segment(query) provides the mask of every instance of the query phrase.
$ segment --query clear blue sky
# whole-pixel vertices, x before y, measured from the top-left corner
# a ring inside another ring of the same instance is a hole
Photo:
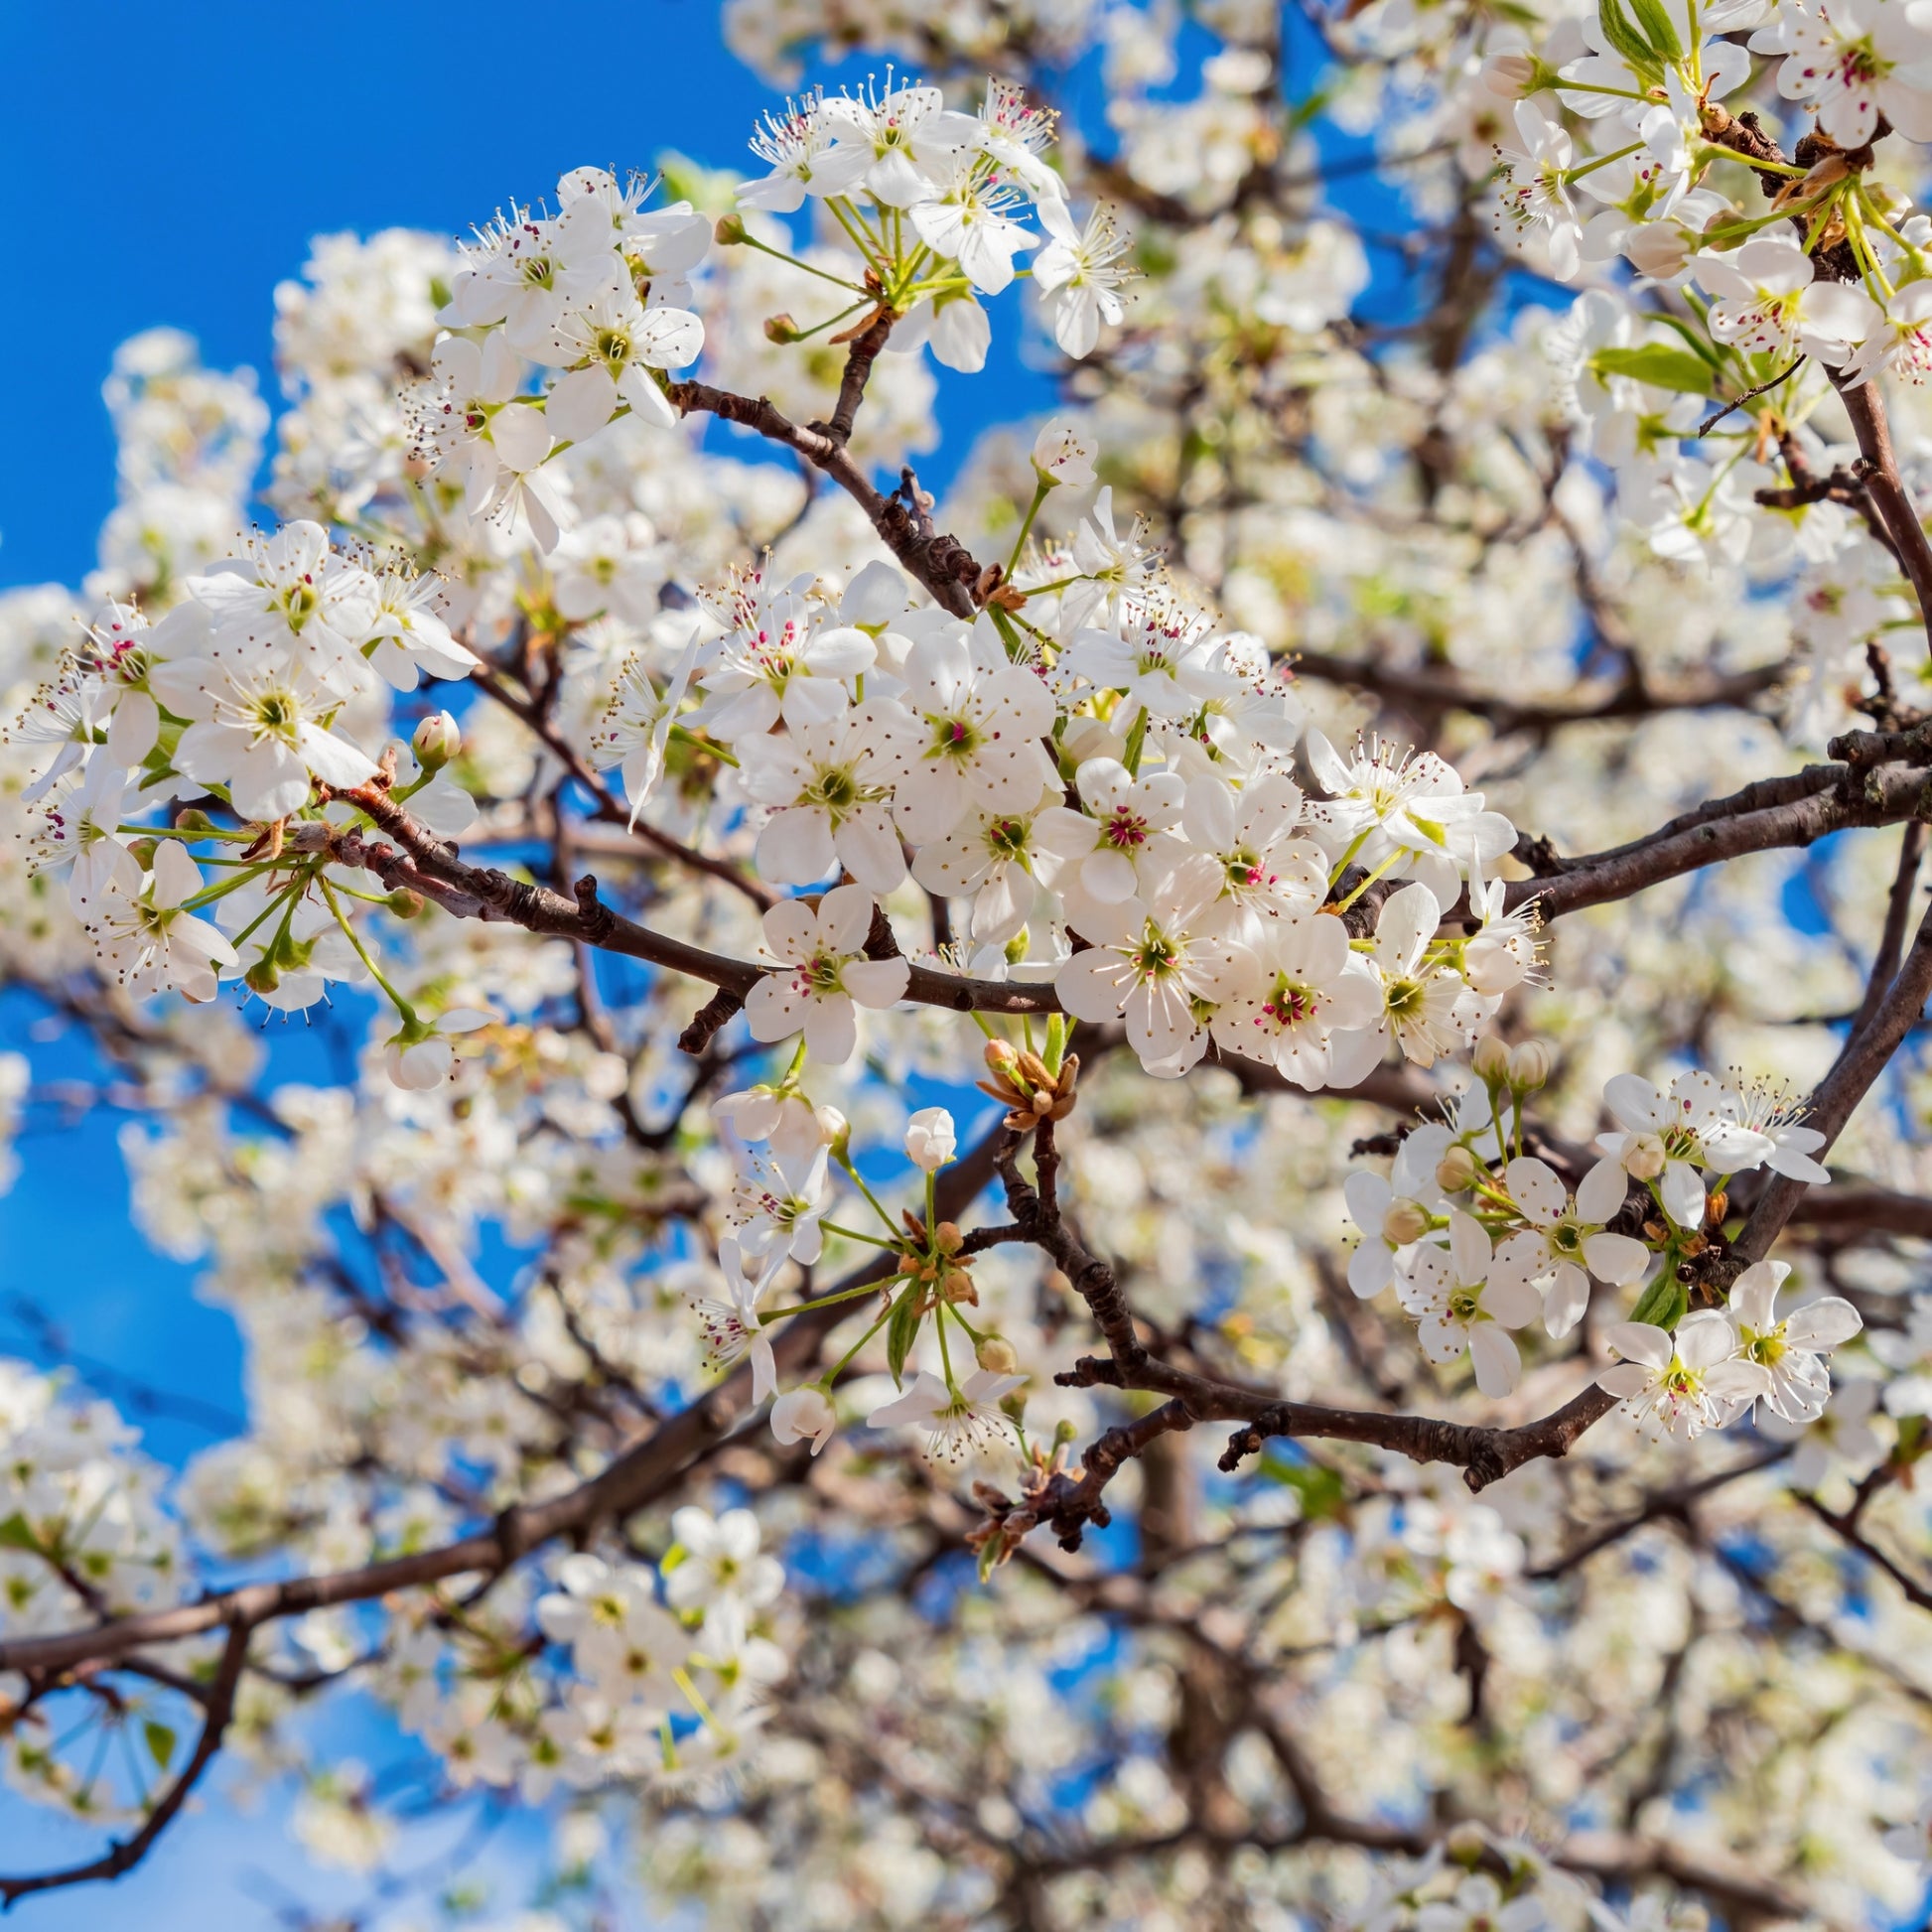
[[[585,163],[647,168],[664,149],[731,166],[769,91],[725,52],[709,0],[650,0],[630,10],[545,14],[495,0],[257,6],[198,0],[16,0],[0,6],[0,69],[8,78],[0,157],[16,222],[0,310],[0,361],[10,370],[0,414],[9,461],[0,466],[0,587],[79,579],[92,564],[97,528],[114,499],[113,447],[99,391],[117,342],[161,323],[195,334],[210,366],[254,365],[273,404],[271,289],[300,270],[314,233],[404,224],[459,234],[506,200],[543,197],[563,170]],[[192,1298],[194,1271],[151,1254],[128,1222],[114,1116],[97,1112],[73,1128],[43,1106],[22,1146],[25,1173],[0,1206],[0,1353],[31,1353],[7,1300],[26,1294],[59,1320],[76,1354],[226,1410],[240,1408],[240,1351],[228,1318]],[[355,1889],[315,1881],[273,1807],[248,1819],[221,1802],[177,1827],[146,1865],[111,1888],[89,1887],[23,1902],[18,1923],[47,1931],[270,1932],[293,1897],[345,1905]],[[1008,328],[987,379],[946,383],[944,412],[954,461],[976,422],[1039,406],[1048,390],[1021,365]],[[98,1850],[98,1837],[0,1796],[0,1863],[11,1869],[61,1863]],[[159,1418],[146,1425],[154,1452],[178,1462],[210,1436],[194,1422]],[[319,1076],[317,1041],[292,1037],[275,1052],[284,1076]],[[45,1071],[79,1077],[93,1070],[77,1041],[40,1046]],[[0,995],[0,1045],[20,1046],[35,1015],[20,998]],[[495,1838],[487,1862],[510,1875],[520,1864],[516,1831]]]

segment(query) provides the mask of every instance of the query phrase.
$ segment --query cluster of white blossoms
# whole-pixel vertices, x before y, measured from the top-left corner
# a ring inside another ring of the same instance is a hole
[[[1782,1422],[1805,1425],[1822,1417],[1832,1390],[1825,1357],[1863,1326],[1856,1308],[1839,1295],[1813,1299],[1781,1320],[1773,1313],[1776,1291],[1792,1270],[1785,1262],[1755,1262],[1736,1276],[1724,1307],[1691,1308],[1681,1266],[1706,1250],[1713,1186],[1720,1221],[1729,1175],[1759,1168],[1817,1185],[1831,1176],[1812,1157],[1825,1138],[1764,1093],[1725,1085],[1702,1070],[1679,1075],[1664,1092],[1632,1074],[1612,1078],[1603,1103],[1620,1128],[1597,1137],[1598,1158],[1570,1184],[1546,1160],[1524,1153],[1523,1104],[1548,1079],[1553,1055],[1545,1041],[1482,1039],[1472,1055],[1476,1077],[1449,1122],[1428,1124],[1405,1135],[1389,1175],[1357,1169],[1345,1182],[1349,1214],[1362,1234],[1347,1275],[1355,1295],[1368,1299],[1393,1284],[1428,1359],[1442,1366],[1467,1359],[1481,1394],[1500,1399],[1516,1389],[1524,1364],[1515,1332],[1538,1324],[1554,1341],[1571,1333],[1591,1310],[1592,1282],[1634,1295],[1626,1314],[1603,1329],[1617,1362],[1598,1378],[1641,1426],[1687,1438],[1735,1421],[1757,1403]]]
[[[1793,615],[1805,675],[1788,713],[1792,737],[1816,750],[1846,716],[1841,692],[1863,667],[1863,649],[1907,622],[1899,556],[1884,529],[1822,481],[1841,461],[1830,403],[1887,373],[1919,386],[1932,362],[1932,223],[1902,186],[1913,171],[1897,142],[1932,140],[1932,15],[1910,4],[1858,0],[1811,8],[1778,0],[1694,0],[1687,6],[1603,7],[1556,22],[1540,45],[1490,54],[1473,88],[1495,109],[1495,220],[1500,235],[1556,280],[1597,284],[1547,342],[1592,453],[1614,473],[1616,509],[1660,557],[1712,571],[1727,565],[1800,573]],[[1776,98],[1805,116],[1788,154],[1776,137]]]
[[[1046,295],[1054,340],[1076,359],[1095,349],[1102,322],[1119,324],[1126,244],[1104,206],[1076,221],[1061,177],[1046,160],[1055,118],[1010,81],[991,78],[976,116],[946,108],[940,88],[895,78],[889,69],[885,83],[831,97],[817,89],[766,119],[751,146],[770,172],[738,191],[742,207],[783,214],[797,211],[808,198],[836,219],[864,260],[866,279],[852,288],[860,300],[812,329],[785,327],[782,336],[801,341],[878,303],[898,317],[887,347],[905,353],[927,345],[942,365],[970,373],[983,367],[992,328],[978,297],[998,295],[1024,273]],[[742,223],[726,232],[751,241]]]
[[[750,571],[704,602],[704,620],[661,678],[633,659],[593,739],[593,761],[621,767],[633,813],[642,811],[676,738],[724,748],[761,818],[755,863],[772,885],[804,888],[845,878],[812,908],[788,899],[764,913],[763,946],[778,965],[748,1003],[754,1036],[772,1042],[802,1032],[815,1062],[842,1063],[857,1042],[856,1007],[890,1007],[906,989],[905,960],[867,957],[873,908],[909,878],[938,897],[967,901],[963,960],[975,974],[1051,982],[1065,1013],[1093,1023],[1119,1022],[1149,1071],[1177,1077],[1215,1042],[1311,1089],[1357,1085],[1394,1045],[1423,1067],[1465,1044],[1536,962],[1534,913],[1505,912],[1500,888],[1482,875],[1514,845],[1515,829],[1440,758],[1365,744],[1345,758],[1305,725],[1298,695],[1259,642],[1188,607],[1154,570],[1137,533],[1116,533],[1105,492],[1066,545],[1030,559],[1017,547],[1011,591],[969,621],[912,601],[903,575],[873,563],[832,599],[809,576],[775,584]],[[1092,453],[1055,422],[1035,442],[1035,502],[1091,467]],[[1381,881],[1402,881],[1358,937],[1343,916]],[[1467,897],[1468,931],[1439,938],[1444,915]],[[1292,776],[1298,746],[1322,794],[1307,794]]]
[[[689,1504],[672,1513],[670,1548],[655,1565],[622,1554],[580,1551],[556,1560],[534,1601],[505,1604],[454,1631],[426,1623],[407,1634],[384,1664],[383,1680],[404,1725],[437,1749],[457,1787],[512,1788],[538,1804],[558,1790],[583,1791],[633,1778],[679,1795],[726,1796],[767,1716],[769,1691],[787,1674],[787,1654],[766,1632],[785,1578],[778,1560],[761,1552],[759,1519],[742,1507],[715,1515]],[[506,1676],[498,1660],[531,1616],[550,1648]]]

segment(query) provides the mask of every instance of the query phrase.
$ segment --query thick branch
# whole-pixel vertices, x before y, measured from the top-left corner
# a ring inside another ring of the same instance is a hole
[[[1892,823],[1913,817],[1922,809],[1928,779],[1922,768],[1887,763],[1858,777],[1848,764],[1809,765],[1797,773],[1756,782],[1727,797],[1709,801],[1630,844],[1572,861],[1556,861],[1548,876],[1511,885],[1507,900],[1513,908],[1535,898],[1546,920],[1594,904],[1619,900],[1668,880],[1750,852],[1810,845],[1833,831]]]

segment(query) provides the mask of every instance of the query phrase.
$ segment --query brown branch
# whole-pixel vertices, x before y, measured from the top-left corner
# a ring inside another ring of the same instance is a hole
[[[577,881],[575,898],[493,869],[471,866],[461,860],[459,848],[427,830],[374,783],[335,793],[366,815],[395,845],[373,842],[354,830],[336,837],[332,851],[342,863],[371,869],[386,885],[424,893],[457,916],[513,922],[532,932],[568,938],[674,970],[744,996],[766,975],[763,965],[720,955],[637,924],[596,899],[594,879]],[[978,980],[912,964],[906,999],[951,1010],[1033,1014],[1059,1010],[1050,985]]]
[[[1889,893],[1880,941],[1862,1001],[1852,1023],[1852,1032],[1857,1035],[1871,1020],[1899,968],[1918,874],[1926,843],[1927,825],[1916,817],[1904,826],[1894,880]]]
[[[1807,847],[1833,831],[1897,822],[1917,815],[1926,805],[1927,778],[1921,769],[1887,763],[1857,777],[1848,764],[1809,765],[1795,774],[1757,781],[1725,798],[1710,800],[1640,839],[1602,853],[1556,863],[1559,869],[1547,877],[1512,884],[1506,897],[1513,908],[1535,898],[1546,920],[1584,907],[1621,899],[1666,881],[1747,853],[1786,847]]]
[[[1454,710],[1485,718],[1499,732],[1525,731],[1545,733],[1573,724],[1637,718],[1675,710],[1745,706],[1786,677],[1788,666],[1776,664],[1725,675],[1715,675],[1660,693],[1627,679],[1605,695],[1567,701],[1524,699],[1468,688],[1451,673],[1430,668],[1407,669],[1321,652],[1298,652],[1293,660],[1296,673],[1363,690],[1422,717],[1436,717]]]
[[[696,381],[669,384],[668,399],[682,413],[705,412],[744,426],[796,452],[861,504],[885,545],[943,608],[955,616],[969,620],[977,611],[971,588],[980,579],[981,567],[953,536],[922,530],[897,492],[890,496],[878,490],[848,453],[843,439],[833,434],[837,422],[823,429],[793,424],[765,398],[749,398]]]
[[[227,1619],[229,1632],[215,1677],[203,1698],[204,1719],[194,1754],[131,1839],[110,1843],[108,1851],[95,1860],[60,1870],[21,1877],[0,1877],[0,1908],[10,1908],[22,1896],[80,1883],[117,1878],[138,1864],[177,1815],[218,1749],[233,1714],[234,1700],[245,1660],[252,1624],[238,1617]]]
[[[1850,387],[1842,371],[1827,369],[1851,420],[1862,454],[1855,472],[1868,490],[1914,592],[1923,622],[1932,625],[1932,547],[1901,479],[1891,439],[1883,400],[1875,381]]]
[[[1800,1491],[1794,1493],[1794,1499],[1826,1525],[1847,1544],[1883,1572],[1901,1590],[1910,1602],[1921,1609],[1932,1610],[1932,1588],[1914,1579],[1864,1535],[1851,1514],[1832,1511],[1814,1495]]]
[[[597,818],[624,827],[630,837],[654,847],[666,857],[716,879],[750,898],[761,911],[776,902],[778,895],[738,867],[705,854],[638,818],[633,824],[631,815],[546,719],[534,699],[516,697],[497,672],[484,667],[474,672],[471,680],[532,732],[591,795]]]
[[[1868,1024],[1849,1037],[1835,1064],[1807,1101],[1806,1124],[1826,1137],[1818,1155],[1827,1153],[1917,1020],[1932,990],[1932,910],[1928,910],[1897,976]],[[1780,1174],[1773,1176],[1756,1201],[1737,1240],[1729,1245],[1719,1269],[1708,1278],[1729,1281],[1744,1267],[1764,1257],[1805,1193],[1809,1183]]]
[[[1791,1446],[1786,1445],[1715,1472],[1650,1493],[1634,1511],[1594,1531],[1554,1560],[1526,1573],[1529,1581],[1540,1582],[1555,1580],[1650,1523],[1667,1518],[1681,1518],[1691,1503],[1733,1481],[1776,1465],[1792,1453]]]
[[[822,429],[842,448],[849,443],[875,360],[885,347],[892,329],[897,318],[894,310],[883,303],[850,343],[838,399],[829,425],[811,424],[814,430]]]

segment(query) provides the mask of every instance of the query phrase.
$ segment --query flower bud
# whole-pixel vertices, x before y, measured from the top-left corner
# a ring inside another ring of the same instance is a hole
[[[978,1306],[977,1288],[970,1273],[964,1269],[955,1269],[947,1274],[943,1286],[943,1293],[948,1304]]]
[[[130,845],[128,849],[137,864],[143,872],[151,871],[154,865],[159,841],[151,837],[135,839]]]
[[[243,976],[244,982],[249,989],[264,996],[275,991],[280,985],[281,973],[271,954],[264,952],[252,963]]]
[[[955,1123],[949,1111],[941,1106],[919,1110],[910,1117],[904,1136],[904,1150],[909,1160],[924,1173],[931,1173],[954,1159],[956,1148]]]
[[[935,1250],[939,1253],[950,1256],[958,1253],[963,1244],[964,1236],[957,1223],[949,1220],[941,1220],[934,1229],[932,1238]]]
[[[1542,1088],[1549,1080],[1554,1058],[1553,1049],[1547,1041],[1531,1038],[1520,1042],[1509,1050],[1507,1076],[1511,1088],[1526,1092]]]
[[[174,822],[176,829],[192,836],[205,836],[215,831],[215,825],[207,813],[197,808],[189,807],[180,812]]]
[[[394,915],[405,920],[417,918],[425,908],[425,899],[419,895],[406,889],[396,889],[389,894],[384,901],[387,909]]]
[[[997,1374],[1012,1374],[1018,1371],[1018,1356],[1013,1346],[1003,1338],[989,1334],[979,1342],[976,1349],[976,1360],[979,1367]]]
[[[1660,1136],[1647,1133],[1635,1136],[1625,1148],[1622,1157],[1622,1164],[1629,1174],[1638,1180],[1651,1180],[1663,1173],[1667,1160],[1666,1150]]]
[[[797,326],[789,314],[782,312],[766,319],[762,327],[766,340],[777,345],[787,345],[795,343],[801,339]]]
[[[769,1415],[773,1438],[785,1447],[804,1440],[811,1440],[813,1456],[817,1455],[836,1431],[837,1419],[832,1404],[821,1388],[810,1386],[782,1393],[774,1401]]]
[[[822,1104],[814,1110],[814,1121],[821,1144],[841,1158],[849,1145],[850,1127],[848,1119],[837,1107]]]
[[[1017,1049],[1008,1041],[996,1038],[988,1041],[984,1049],[984,1059],[988,1067],[997,1074],[1003,1075],[1018,1064],[1019,1056]]]
[[[714,227],[714,239],[720,246],[732,246],[742,244],[747,238],[747,229],[742,217],[736,213],[726,213],[718,219]]]
[[[1496,1035],[1485,1035],[1477,1041],[1472,1054],[1472,1065],[1478,1076],[1490,1084],[1504,1080],[1507,1076],[1511,1048]]]
[[[1385,1240],[1399,1246],[1406,1246],[1420,1239],[1428,1230],[1429,1218],[1425,1209],[1413,1199],[1397,1199],[1385,1213],[1382,1232]]]
[[[1693,252],[1694,238],[1674,222],[1664,220],[1644,223],[1628,234],[1622,244],[1622,251],[1639,273],[1660,281],[1668,281],[1684,271]]]
[[[1479,1171],[1479,1165],[1473,1153],[1465,1146],[1456,1143],[1449,1148],[1438,1165],[1436,1172],[1437,1183],[1447,1191],[1455,1192],[1467,1188],[1474,1180]]]
[[[449,711],[441,711],[425,717],[418,724],[411,740],[414,755],[426,772],[435,772],[457,757],[461,749],[461,729]]]
[[[1493,55],[1481,69],[1481,82],[1487,91],[1505,100],[1518,100],[1527,97],[1537,79],[1537,62],[1532,55],[1520,52]]]

